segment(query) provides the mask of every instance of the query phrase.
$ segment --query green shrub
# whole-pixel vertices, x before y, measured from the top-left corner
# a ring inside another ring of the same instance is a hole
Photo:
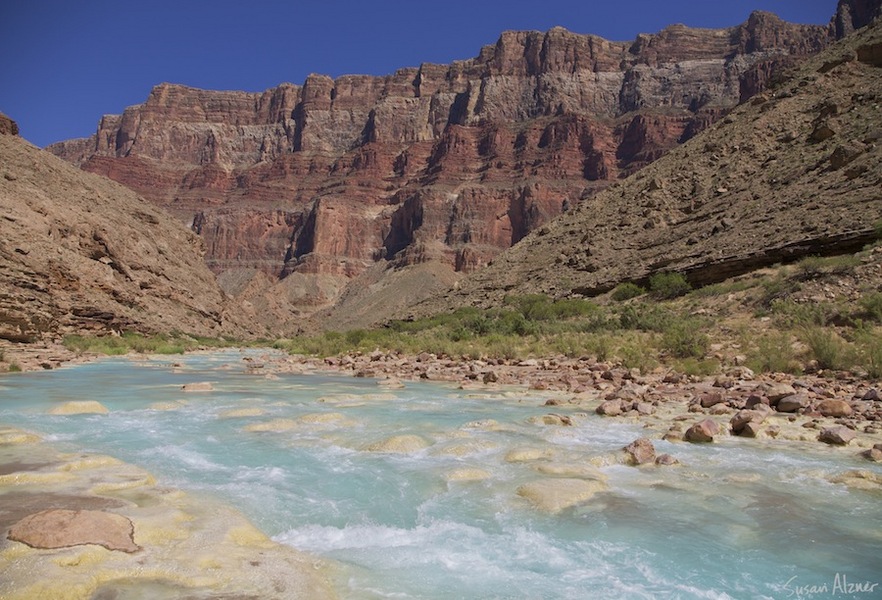
[[[634,330],[662,332],[668,328],[675,317],[671,312],[660,306],[652,304],[631,304],[622,308],[619,314],[619,323],[622,328],[628,330]]]
[[[8,372],[21,372],[21,368],[19,364],[15,362],[11,362],[8,367]]]
[[[859,331],[855,341],[856,347],[857,361],[866,371],[868,376],[872,379],[882,379],[882,335],[877,331],[867,329]]]
[[[796,357],[789,334],[779,332],[763,335],[756,340],[756,348],[748,360],[748,366],[756,372],[781,372],[797,374],[801,369]]]
[[[691,285],[681,273],[669,272],[667,273],[657,273],[650,277],[650,291],[655,298],[664,299],[670,299],[685,295],[691,290]]]
[[[811,356],[817,361],[819,367],[823,369],[844,369],[850,367],[850,353],[847,343],[832,330],[820,327],[813,327],[805,330],[801,337],[810,349]]]
[[[874,292],[862,296],[860,300],[860,306],[866,318],[878,322],[882,322],[882,293]]]
[[[720,369],[720,365],[719,361],[712,359],[699,360],[696,358],[685,358],[675,363],[675,369],[682,374],[693,376],[707,376],[718,373]]]
[[[826,274],[844,274],[849,272],[861,263],[859,256],[851,254],[842,255],[827,257],[809,256],[799,261],[796,265],[796,278],[803,280],[810,280]]]
[[[644,372],[648,372],[657,366],[657,361],[650,344],[643,340],[638,339],[621,342],[615,353],[626,368],[637,368]]]
[[[759,300],[759,304],[765,308],[770,308],[775,301],[786,299],[793,294],[800,290],[800,284],[790,279],[779,276],[775,278],[762,283],[763,293]]]
[[[827,326],[833,316],[837,314],[838,310],[832,303],[798,303],[791,300],[777,300],[771,303],[771,311],[775,318],[775,322],[779,327],[790,328],[810,327],[815,326],[822,327]]]
[[[710,344],[708,336],[700,330],[700,325],[696,322],[684,319],[672,322],[664,332],[662,336],[662,349],[678,358],[703,358],[707,352]]]
[[[620,302],[643,295],[645,293],[645,289],[635,283],[629,282],[625,282],[620,284],[612,291],[611,296],[612,300]]]

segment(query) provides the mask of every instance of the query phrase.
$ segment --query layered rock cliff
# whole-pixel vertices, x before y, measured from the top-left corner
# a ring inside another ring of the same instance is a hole
[[[242,334],[246,331],[227,319],[223,296],[212,273],[203,265],[203,243],[199,237],[124,186],[80,170],[12,134],[16,127],[3,125],[5,120],[0,118],[0,130],[11,135],[0,135],[0,326],[0,339],[15,341],[38,341],[69,333],[107,333],[111,331],[182,332],[203,335]]]
[[[55,144],[49,150],[89,171],[118,180],[190,224],[206,241],[208,266],[238,290],[273,287],[282,278],[286,296],[306,311],[332,304],[350,280],[381,264],[404,266],[439,261],[452,270],[471,273],[551,219],[653,161],[720,119],[742,100],[764,89],[784,65],[825,48],[833,39],[833,27],[792,25],[768,13],[753,13],[745,24],[724,30],[691,29],[679,24],[629,42],[613,42],[556,28],[546,32],[507,32],[475,58],[446,65],[425,64],[386,76],[308,77],[302,86],[286,84],[262,93],[212,92],[168,84],[157,85],[145,103],[103,118],[94,137]]]
[[[779,87],[753,98],[696,138],[675,149],[634,176],[611,187],[528,236],[479,273],[462,281],[458,289],[422,305],[414,314],[430,314],[464,304],[495,305],[507,294],[543,293],[559,297],[601,294],[624,280],[646,284],[651,274],[677,271],[699,286],[756,269],[806,256],[853,252],[878,239],[882,198],[882,20],[878,20],[810,59]]]

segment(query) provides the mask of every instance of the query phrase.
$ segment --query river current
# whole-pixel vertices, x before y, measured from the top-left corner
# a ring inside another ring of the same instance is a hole
[[[34,431],[62,449],[107,454],[148,469],[163,484],[218,498],[236,507],[274,540],[330,560],[336,566],[334,583],[341,598],[463,599],[492,598],[707,598],[882,598],[882,497],[878,492],[850,489],[829,479],[849,469],[882,470],[852,454],[832,453],[820,444],[747,440],[731,437],[703,446],[652,440],[658,452],[674,455],[680,466],[634,468],[605,459],[645,433],[639,424],[590,415],[574,416],[574,427],[543,425],[530,418],[549,414],[542,391],[474,391],[430,383],[408,383],[401,389],[384,389],[374,380],[324,374],[284,374],[271,378],[247,374],[239,351],[175,357],[113,358],[73,367],[0,378],[0,422]],[[575,471],[581,466],[599,469],[606,488],[581,504],[555,512],[539,510],[517,492],[524,485]],[[98,400],[109,414],[49,415],[51,407],[78,400]],[[397,435],[424,442],[408,449],[378,445]],[[183,384],[210,381],[213,391],[185,394]]]

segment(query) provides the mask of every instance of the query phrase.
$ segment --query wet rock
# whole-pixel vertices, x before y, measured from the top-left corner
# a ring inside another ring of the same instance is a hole
[[[846,445],[856,437],[856,433],[852,430],[844,426],[836,426],[823,429],[820,434],[818,440],[825,443],[833,445]]]
[[[554,414],[548,414],[544,415],[531,417],[528,421],[534,424],[557,426],[572,426],[573,424],[572,420],[569,416]]]
[[[203,392],[212,391],[214,386],[209,382],[194,382],[192,383],[184,384],[181,389],[185,392]]]
[[[505,456],[504,460],[509,463],[526,462],[547,458],[549,454],[547,450],[533,447],[512,448]]]
[[[774,383],[769,386],[766,392],[766,395],[769,401],[768,403],[774,406],[777,402],[783,398],[796,394],[796,389],[791,385],[783,383]]]
[[[24,518],[13,526],[8,535],[8,539],[20,542],[35,548],[51,549],[90,544],[100,545],[110,550],[131,553],[141,549],[133,542],[134,527],[131,521],[122,515],[96,510],[75,510],[53,509],[43,511]]]
[[[810,404],[809,398],[805,394],[799,393],[801,394],[793,394],[780,399],[775,406],[778,412],[789,413],[794,413],[801,409],[807,408]]]
[[[652,403],[646,402],[637,402],[634,407],[638,414],[642,416],[647,416],[652,415],[656,413],[656,407]]]
[[[661,454],[655,459],[655,464],[661,466],[668,466],[679,465],[680,463],[678,460],[669,454]]]
[[[853,414],[853,410],[850,404],[844,400],[834,399],[828,399],[822,401],[817,405],[816,409],[822,416],[838,418],[851,416]]]
[[[848,488],[874,491],[878,491],[882,486],[882,476],[874,472],[866,470],[851,470],[833,477],[829,480],[833,483],[845,484]]]
[[[371,452],[394,453],[403,454],[412,453],[426,448],[431,444],[421,436],[410,434],[404,434],[390,437],[384,440],[367,445],[365,449]]]
[[[596,480],[587,480],[571,478],[549,478],[539,480],[520,486],[517,490],[518,495],[528,500],[538,509],[552,513],[557,513],[563,510],[577,505],[589,500],[597,493],[605,490],[606,486],[603,482]]]
[[[656,457],[655,449],[652,443],[649,439],[644,437],[636,440],[632,442],[622,449],[626,452],[626,459],[628,464],[635,466],[646,464],[655,461]]]
[[[110,411],[97,401],[71,401],[64,403],[49,410],[49,414],[56,415],[96,414],[106,414]]]
[[[689,442],[698,443],[713,442],[714,436],[718,434],[720,430],[719,425],[714,421],[710,419],[705,419],[695,424],[688,429],[684,435],[684,439]]]
[[[861,454],[864,458],[872,462],[882,462],[882,444],[876,444],[873,448],[863,451]]]
[[[449,471],[445,474],[445,478],[448,482],[459,481],[477,481],[487,479],[491,477],[491,473],[483,469],[465,467]]]
[[[759,426],[765,421],[766,414],[760,411],[752,410],[741,410],[730,419],[731,432],[735,435],[747,437],[755,437],[759,430]]]
[[[244,427],[244,431],[261,433],[264,432],[281,432],[290,431],[298,427],[297,422],[292,419],[282,418],[279,418],[264,422],[251,424]]]
[[[609,400],[600,404],[595,411],[598,415],[609,416],[619,416],[624,412],[623,407],[623,402],[620,400]]]

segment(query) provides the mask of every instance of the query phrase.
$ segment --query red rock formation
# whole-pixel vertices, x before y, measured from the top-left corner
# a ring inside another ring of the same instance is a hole
[[[122,115],[104,117],[93,137],[50,146],[55,154],[127,185],[188,222],[206,239],[208,265],[218,274],[228,269],[257,268],[275,277],[299,273],[354,277],[379,260],[396,258],[401,265],[439,259],[461,271],[474,270],[570,206],[654,160],[719,119],[750,90],[760,89],[771,75],[755,66],[816,52],[832,40],[829,28],[788,24],[768,13],[754,13],[744,25],[722,30],[691,29],[678,24],[653,35],[640,35],[633,43],[613,42],[556,28],[546,32],[507,32],[473,59],[446,65],[425,64],[383,77],[310,75],[302,86],[286,84],[262,93],[212,92],[168,84],[157,85],[144,104],[128,108]],[[754,79],[742,86],[744,74]]]

